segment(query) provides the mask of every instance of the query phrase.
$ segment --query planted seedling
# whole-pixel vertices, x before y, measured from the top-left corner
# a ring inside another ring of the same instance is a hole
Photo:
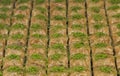
[[[22,5],[24,6],[20,6],[18,9],[23,11],[28,9],[28,6]]]
[[[103,53],[99,53],[95,54],[95,60],[102,60],[107,58],[109,56],[107,54]]]
[[[79,53],[72,55],[71,58],[72,59],[76,60],[83,59],[81,60],[86,59],[86,55],[81,53]]]
[[[3,74],[0,70],[0,76],[3,76]]]
[[[12,2],[12,0],[1,0],[0,4],[5,5],[10,5]]]
[[[22,70],[20,67],[16,66],[11,66],[7,68],[7,71],[10,72],[15,72],[19,73],[23,71]]]
[[[77,11],[82,9],[82,7],[78,6],[74,6],[70,8],[72,9],[71,10],[75,12],[77,12]]]
[[[54,60],[59,60],[61,58],[61,54],[56,53],[56,54],[51,55],[51,59]]]
[[[66,1],[64,0],[54,0],[54,2],[58,3]]]
[[[2,12],[8,12],[10,9],[11,8],[5,7],[1,7],[0,10]]]
[[[6,58],[10,60],[14,60],[12,59],[19,60],[20,58],[20,56],[15,54],[10,54],[12,55],[8,55]]]
[[[15,44],[11,44],[13,45],[9,45],[6,47],[14,50],[22,50],[23,48],[23,46]]]
[[[50,28],[51,30],[55,32],[60,30],[64,28],[62,25],[55,25],[55,26]]]
[[[45,20],[46,22],[47,18],[43,15],[41,14],[37,14],[39,15],[36,15],[36,18],[40,20]]]
[[[42,29],[42,26],[39,24],[32,24],[31,26],[31,30],[35,31],[38,30]]]
[[[79,14],[76,14],[72,16],[72,19],[78,19],[76,20],[84,18],[84,16]]]
[[[39,69],[40,70],[38,67],[34,66],[31,66],[27,68],[26,71],[27,73],[34,74],[39,73]]]
[[[112,11],[119,9],[120,9],[120,6],[118,5],[113,5],[109,7],[108,10],[114,10]]]
[[[43,45],[39,44],[32,44],[32,46],[34,49],[43,48]]]
[[[120,35],[120,31],[116,33],[119,37]]]
[[[21,20],[26,16],[22,14],[17,14],[19,15],[15,15],[15,17],[19,20]]]
[[[59,33],[56,33],[52,34],[52,37],[55,38],[59,38],[63,36],[63,34]]]
[[[55,9],[59,11],[65,10],[64,9],[64,8],[59,6],[55,6],[57,7]]]
[[[10,37],[13,39],[18,40],[16,39],[21,39],[25,36],[23,34],[17,33],[18,34],[14,34]]]
[[[58,20],[64,20],[66,18],[60,15],[58,15],[53,17],[55,18],[53,19]]]
[[[72,35],[73,33],[73,37],[77,38],[81,38],[82,39],[87,37],[86,34],[85,34],[81,32],[73,32]]]
[[[38,54],[39,53],[35,53],[31,55],[30,58],[34,60],[41,60],[43,58],[42,55]]]
[[[64,50],[65,48],[63,44],[61,43],[55,43],[57,44],[53,44],[52,47],[53,49]]]
[[[74,0],[72,1],[81,3],[85,1],[86,0]]]
[[[93,17],[95,21],[101,21],[103,18],[103,16],[99,14],[94,14]]]
[[[46,8],[42,7],[36,7],[36,9],[40,11],[40,12],[44,14],[47,10]]]
[[[110,66],[100,66],[99,69],[101,72],[107,73],[111,73],[113,70],[114,69]]]
[[[71,68],[71,71],[76,72],[82,72],[86,70],[87,69],[83,66],[75,66]]]
[[[120,19],[120,13],[117,14],[112,16],[112,17]]]
[[[96,24],[95,23],[94,28],[98,30],[103,28],[104,26],[104,24],[98,23],[100,24]]]
[[[92,7],[91,10],[96,13],[99,13],[100,12],[100,8],[98,7]]]
[[[107,47],[107,44],[105,43],[99,43],[95,44],[95,47],[98,48],[103,48]]]
[[[18,3],[23,4],[21,3],[26,3],[31,0],[18,0]]]
[[[45,36],[41,34],[36,34],[38,33],[34,34],[31,36],[34,38],[42,39],[46,37]]]
[[[36,2],[35,0],[36,4],[41,4],[45,2],[47,0],[36,0]]]
[[[74,48],[78,48],[77,49],[85,46],[86,45],[82,42],[77,42],[73,44]]]
[[[66,68],[62,66],[54,66],[50,68],[50,72],[65,72],[66,70]]]
[[[21,29],[22,30],[26,28],[24,24],[19,23],[15,23],[17,24],[14,24],[11,28],[16,30]]]
[[[102,32],[97,32],[95,33],[96,37],[100,38],[106,36],[106,34]]]
[[[72,27],[72,29],[76,29],[81,30],[84,26],[85,25],[79,24],[73,24]]]
[[[4,14],[0,14],[0,19],[3,19],[4,20],[8,18],[9,16],[7,14],[3,13]]]
[[[0,23],[0,30],[8,29],[8,25]]]
[[[108,0],[111,2],[109,3],[115,4],[119,4],[120,2],[120,0]]]
[[[93,0],[91,1],[96,3],[100,1],[101,0]]]
[[[7,35],[5,34],[1,35],[3,34],[0,34],[0,40],[8,38],[7,37]]]

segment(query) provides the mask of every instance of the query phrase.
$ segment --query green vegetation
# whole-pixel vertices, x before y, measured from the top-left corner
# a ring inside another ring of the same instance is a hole
[[[71,68],[71,71],[76,72],[82,72],[86,70],[87,69],[83,66],[75,66]]]
[[[78,19],[76,20],[84,18],[84,16],[79,14],[76,14],[72,16],[72,19]]]
[[[55,25],[55,26],[50,28],[51,30],[55,32],[64,28],[62,25]]]
[[[98,23],[100,24],[96,24],[95,23],[94,28],[98,30],[103,28],[104,26],[104,24]]]
[[[60,11],[64,10],[64,8],[59,6],[56,6],[56,10]]]
[[[62,66],[54,66],[50,68],[50,72],[65,72],[66,70],[66,68]]]
[[[8,25],[0,23],[0,30],[8,29]]]
[[[53,54],[51,57],[52,60],[59,60],[61,58],[61,54],[55,53],[57,54]]]
[[[104,36],[106,36],[106,34],[102,32],[97,32],[95,33],[96,37],[100,38]]]
[[[72,33],[75,38],[81,38],[82,39],[87,37],[86,34],[85,34],[81,32],[74,32]]]
[[[64,20],[66,18],[60,15],[58,15],[53,17],[55,18],[53,19],[58,20]]]
[[[112,16],[112,17],[117,18],[119,18],[120,20],[120,13],[117,14]]]
[[[109,3],[115,4],[119,4],[120,2],[120,0],[108,0],[111,2]]]
[[[31,59],[36,60],[41,60],[43,58],[42,55],[41,55],[37,53],[33,54],[30,56]]]
[[[39,24],[32,24],[31,27],[32,30],[34,31],[42,29],[42,26]]]
[[[18,0],[18,4],[19,2],[20,4],[29,2],[31,0]]]
[[[72,9],[71,10],[75,12],[77,12],[77,11],[82,9],[82,7],[78,6],[74,6],[70,8]]]
[[[119,37],[120,35],[120,31],[116,33]]]
[[[80,48],[85,46],[86,45],[82,42],[77,42],[73,44],[74,46],[74,48]]]
[[[0,19],[3,19],[4,20],[8,18],[9,16],[7,14],[3,13],[4,14],[0,14]]]
[[[36,2],[35,0],[36,4],[41,4],[45,2],[47,0],[36,0]]]
[[[32,44],[32,46],[34,49],[41,48],[44,46],[40,44]]]
[[[22,50],[23,48],[24,47],[16,44],[11,44],[13,45],[9,45],[6,47],[14,50]]]
[[[52,37],[55,38],[59,38],[63,36],[63,34],[59,33],[56,33],[52,34]]]
[[[118,5],[113,5],[109,7],[108,10],[116,10],[120,8],[120,6]]]
[[[86,0],[74,0],[72,1],[81,3],[85,1]]]
[[[0,70],[0,76],[3,76],[2,72]]]
[[[2,7],[1,6],[0,11],[5,12],[7,12],[11,9],[7,7]]]
[[[42,15],[43,14],[40,14],[36,15],[36,18],[41,20],[45,20],[46,21],[47,20],[46,16]]]
[[[23,11],[28,9],[28,6],[22,5],[24,6],[20,6],[18,9]]]
[[[95,44],[95,47],[98,48],[103,48],[107,47],[107,44],[105,43],[99,43]]]
[[[117,28],[120,29],[120,22],[118,25],[117,23]]]
[[[19,73],[23,71],[22,70],[20,67],[16,66],[11,66],[7,68],[7,71],[10,72],[15,72]]]
[[[86,55],[81,53],[78,53],[73,55],[72,54],[71,59],[77,60],[82,59],[86,59]]]
[[[107,54],[103,53],[99,53],[95,54],[95,60],[102,60],[107,58],[109,56]]]
[[[79,24],[73,24],[72,27],[72,29],[76,29],[81,30],[84,26],[85,25]]]
[[[38,33],[34,34],[31,36],[34,38],[42,39],[46,37],[45,36],[41,34],[36,34]]]
[[[21,20],[26,16],[22,14],[17,14],[19,15],[15,15],[15,17],[19,20]]]
[[[58,3],[59,2],[65,2],[65,0],[54,0],[54,2]]]
[[[0,40],[8,38],[7,37],[7,35],[5,34],[0,34]]]
[[[16,59],[17,60],[21,59],[20,58],[20,56],[15,54],[10,54],[12,55],[8,55],[6,58],[10,60]]]
[[[27,68],[26,71],[27,73],[34,74],[39,73],[39,69],[40,70],[38,67],[34,66],[31,66]]]
[[[96,3],[100,1],[101,0],[93,0],[91,1]]]
[[[48,10],[46,8],[42,7],[37,7],[35,8],[41,12],[42,13],[44,13]]]
[[[57,44],[53,44],[52,47],[53,49],[64,50],[65,48],[63,44],[61,43],[55,43]]]
[[[114,69],[110,66],[100,66],[99,69],[101,72],[107,73],[111,73],[113,70]]]
[[[96,13],[99,13],[100,12],[100,8],[98,7],[92,7],[91,10]]]
[[[16,39],[21,39],[25,36],[23,34],[17,33],[18,34],[14,34],[10,37],[13,39],[18,40]]]
[[[10,5],[12,2],[12,0],[1,0],[0,4],[5,5]]]
[[[94,14],[93,17],[95,21],[101,21],[103,18],[103,16],[99,14]]]
[[[21,29],[21,30],[25,29],[25,25],[20,23],[15,23],[17,24],[14,24],[11,28],[16,30]]]

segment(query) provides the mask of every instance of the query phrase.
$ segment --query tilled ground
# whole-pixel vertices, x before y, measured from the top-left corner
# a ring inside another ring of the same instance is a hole
[[[0,72],[0,76],[119,76],[120,74],[120,0],[0,0],[0,65],[1,67]]]

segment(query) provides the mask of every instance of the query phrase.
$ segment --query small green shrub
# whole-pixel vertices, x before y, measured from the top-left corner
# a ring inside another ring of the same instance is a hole
[[[86,55],[81,53],[78,53],[73,55],[72,54],[71,59],[77,60],[82,59],[86,59]]]
[[[102,60],[107,58],[109,56],[107,54],[103,53],[99,53],[95,54],[95,60]]]

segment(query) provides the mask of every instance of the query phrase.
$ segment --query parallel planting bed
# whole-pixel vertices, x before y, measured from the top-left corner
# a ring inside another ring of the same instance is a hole
[[[0,0],[0,76],[120,76],[120,0]]]

